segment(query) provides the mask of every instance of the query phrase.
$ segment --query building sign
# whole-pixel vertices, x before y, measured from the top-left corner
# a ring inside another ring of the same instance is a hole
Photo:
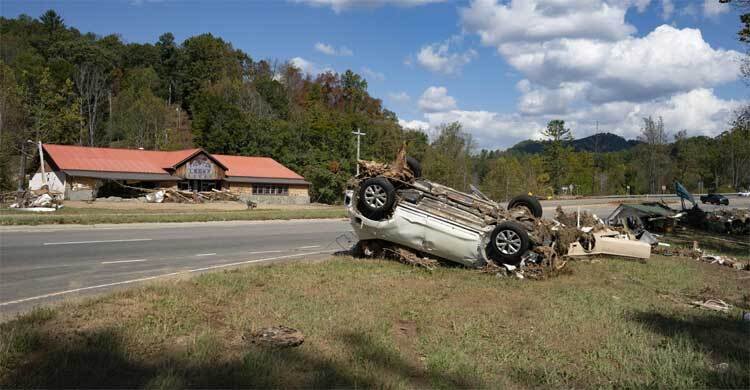
[[[216,167],[209,158],[202,154],[197,156],[186,164],[186,173],[185,178],[188,179],[208,180],[217,179],[216,171]]]

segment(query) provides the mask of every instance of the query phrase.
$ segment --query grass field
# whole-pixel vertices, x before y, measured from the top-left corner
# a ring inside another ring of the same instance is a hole
[[[392,262],[339,257],[323,263],[295,263],[210,273],[186,280],[165,281],[51,309],[43,307],[0,326],[0,387],[138,387],[159,388],[202,387],[384,387],[388,388],[461,387],[517,388],[536,387],[655,387],[678,388],[719,387],[750,388],[750,323],[739,320],[741,308],[750,309],[750,273],[680,258],[655,256],[646,263],[608,259],[569,263],[572,273],[540,282],[493,276],[461,268],[441,268],[431,272]],[[251,330],[281,324],[301,330],[307,338],[301,347],[283,350],[268,350],[248,344],[242,337]],[[728,315],[689,306],[693,299],[720,298],[736,306]]]
[[[344,207],[269,209],[239,210],[204,209],[192,210],[186,208],[182,209],[167,209],[145,208],[121,209],[70,207],[66,207],[57,211],[49,213],[33,213],[9,209],[0,209],[0,225],[75,224],[135,223],[152,222],[195,222],[218,221],[247,220],[298,219],[331,218],[346,217]]]

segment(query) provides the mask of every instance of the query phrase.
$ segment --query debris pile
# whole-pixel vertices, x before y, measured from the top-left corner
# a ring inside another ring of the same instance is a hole
[[[718,299],[710,299],[703,301],[692,301],[691,304],[698,307],[703,309],[710,310],[719,311],[727,313],[729,312],[732,306],[722,300]]]
[[[689,258],[707,263],[720,265],[733,268],[737,270],[746,270],[750,271],[750,261],[744,261],[728,256],[723,256],[704,253],[704,251],[698,247],[697,241],[693,241],[693,248],[681,248],[658,246],[654,248],[654,253],[666,256],[676,256]]]
[[[150,203],[175,202],[176,203],[199,203],[217,201],[239,201],[239,197],[235,194],[227,190],[216,190],[195,192],[168,188],[161,188],[163,189],[154,190],[146,195],[146,201]]]
[[[394,162],[390,164],[373,161],[359,160],[358,164],[360,168],[360,173],[359,178],[366,177],[375,177],[380,176],[405,182],[409,182],[415,178],[415,172],[412,171],[407,162],[406,151],[405,145],[400,148],[400,149]]]
[[[13,208],[26,211],[39,212],[45,212],[54,211],[62,207],[62,200],[63,194],[58,192],[50,191],[48,186],[44,185],[38,190],[25,191],[17,195],[16,202],[10,205],[10,208]]]
[[[517,266],[508,264],[504,264],[498,265],[493,262],[486,263],[479,271],[500,277],[507,276],[512,276],[521,279],[543,280],[563,274],[568,274],[572,272],[569,268],[565,268],[567,261],[560,260],[560,257],[552,246],[540,246],[534,248]]]
[[[242,337],[250,343],[264,347],[275,348],[283,348],[296,347],[300,345],[304,342],[304,336],[302,332],[298,330],[284,326],[277,326],[273,327],[265,328],[256,331],[250,332]]]
[[[440,262],[436,259],[417,252],[408,248],[390,242],[379,240],[362,240],[357,242],[352,250],[352,254],[356,257],[373,258],[384,258],[396,260],[405,264],[430,270],[433,270],[440,265]]]

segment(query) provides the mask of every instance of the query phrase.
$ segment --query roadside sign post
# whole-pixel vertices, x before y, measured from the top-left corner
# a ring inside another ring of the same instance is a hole
[[[357,153],[356,160],[357,158],[356,167],[356,174],[358,177],[359,173],[359,166],[358,162],[360,159],[360,137],[366,135],[366,133],[361,132],[360,129],[356,129],[358,130],[351,133],[357,136]]]

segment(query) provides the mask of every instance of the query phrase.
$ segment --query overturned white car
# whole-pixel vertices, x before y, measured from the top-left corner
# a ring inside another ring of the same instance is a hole
[[[533,246],[541,244],[540,239],[532,235],[533,225],[521,221],[533,221],[542,215],[542,207],[536,198],[526,195],[519,196],[510,201],[507,210],[472,187],[472,194],[466,193],[420,178],[421,170],[418,161],[405,157],[402,149],[398,159],[391,165],[360,161],[362,173],[352,181],[346,193],[345,202],[355,232],[361,241],[379,240],[400,245],[433,257],[437,257],[472,267],[481,267],[488,262],[518,264]]]

